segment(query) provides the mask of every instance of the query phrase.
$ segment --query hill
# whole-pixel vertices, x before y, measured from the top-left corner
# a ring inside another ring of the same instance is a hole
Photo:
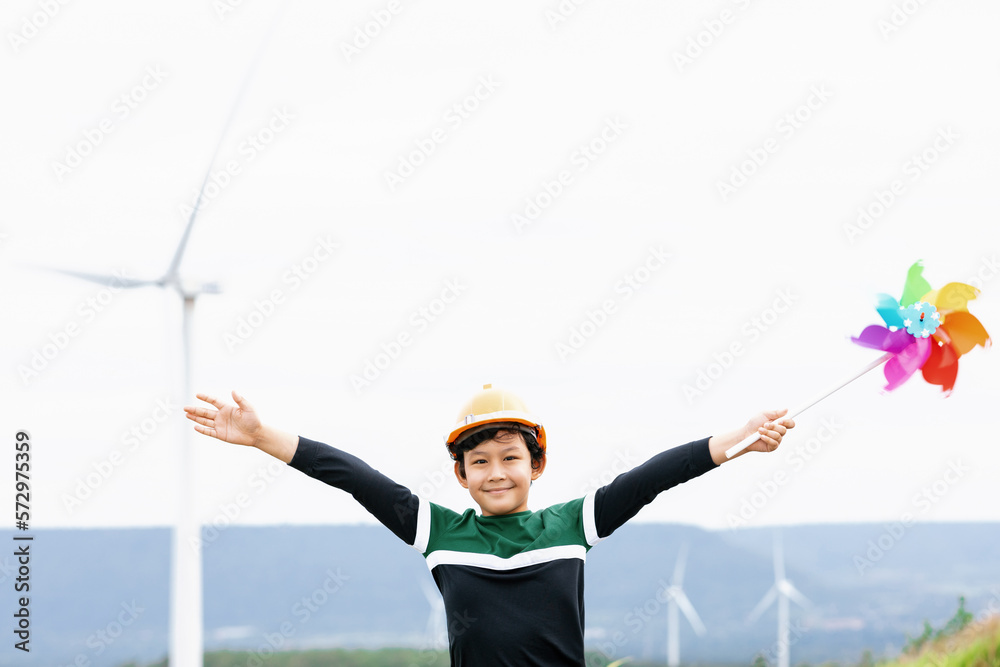
[[[1000,615],[994,615],[987,618],[970,624],[956,633],[938,638],[928,642],[912,653],[894,661],[884,663],[884,667],[1000,667]]]
[[[432,580],[421,557],[380,526],[232,527],[217,534],[204,546],[205,638],[207,651],[253,651],[277,642],[282,649],[434,647],[430,606],[421,587]],[[937,627],[952,616],[958,596],[965,596],[973,613],[1000,608],[1000,589],[996,575],[1000,557],[998,524],[916,524],[890,540],[890,527],[877,524],[794,526],[783,529],[788,579],[813,603],[806,611],[792,606],[792,662],[854,664],[866,648],[881,656],[899,655],[906,636],[928,619]],[[684,589],[709,630],[702,638],[681,619],[681,656],[687,662],[749,664],[757,654],[774,649],[777,611],[772,607],[753,625],[745,618],[773,583],[772,530],[707,531],[684,525],[629,524],[589,553],[586,573],[587,645],[613,659],[629,656],[654,662],[665,661],[667,613],[662,594],[682,544],[690,546]],[[166,528],[135,530],[39,530],[33,547],[32,652],[26,656],[10,649],[0,652],[0,665],[66,666],[82,660],[104,665],[156,662],[167,653],[170,533]],[[9,588],[13,556],[0,557],[0,587]],[[0,611],[12,619],[13,594],[0,598]],[[289,633],[276,636],[284,624]]]

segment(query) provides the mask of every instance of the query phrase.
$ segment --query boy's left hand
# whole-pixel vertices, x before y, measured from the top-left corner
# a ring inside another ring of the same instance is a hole
[[[761,412],[750,419],[744,427],[716,436],[712,436],[709,441],[709,447],[713,462],[718,465],[734,459],[749,451],[771,452],[778,447],[788,430],[794,427],[794,421],[789,418],[783,418],[788,409]],[[725,452],[731,447],[741,442],[752,434],[758,434],[760,438],[730,459],[725,456]]]
[[[744,435],[740,440],[755,433],[759,435],[760,439],[748,446],[745,451],[756,451],[769,452],[775,450],[779,445],[784,435],[795,425],[793,419],[781,419],[788,412],[787,408],[779,410],[765,411],[754,416],[746,423]]]

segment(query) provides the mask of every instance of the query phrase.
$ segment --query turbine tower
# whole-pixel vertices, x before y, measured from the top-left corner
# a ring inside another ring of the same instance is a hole
[[[808,609],[811,605],[810,601],[802,595],[785,576],[783,544],[780,534],[776,532],[774,542],[774,562],[775,582],[748,617],[748,623],[752,623],[757,620],[766,609],[777,600],[778,606],[777,667],[789,667],[790,629],[790,609],[789,600],[793,601],[804,609]]]
[[[681,548],[669,588],[667,589],[668,603],[667,615],[668,625],[668,631],[667,654],[669,667],[677,667],[679,663],[679,622],[678,607],[698,635],[702,636],[706,633],[706,629],[695,609],[683,590],[682,585],[688,547],[686,542]]]
[[[180,446],[175,458],[178,489],[177,511],[172,537],[169,664],[178,667],[203,667],[203,604],[201,526],[195,511],[195,499],[192,430],[187,428],[183,412],[178,423],[181,430]],[[247,86],[277,22],[276,17],[258,50],[242,83],[209,163],[183,233],[166,272],[158,279],[141,280],[55,268],[51,270],[106,286],[114,281],[123,288],[157,287],[177,292],[182,302],[182,395],[185,399],[191,395],[190,363],[191,325],[197,296],[219,293],[217,283],[189,284],[181,280],[179,269],[216,160]]]

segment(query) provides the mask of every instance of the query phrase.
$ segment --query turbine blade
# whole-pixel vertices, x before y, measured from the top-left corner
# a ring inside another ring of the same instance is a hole
[[[57,268],[53,267],[31,267],[38,269],[53,272],[60,273],[102,285],[106,287],[115,284],[126,288],[143,286],[156,284],[155,281],[145,280],[139,280],[111,274],[96,274],[68,269]]]
[[[758,619],[762,614],[776,599],[778,594],[778,590],[776,586],[772,586],[751,613],[748,617],[748,623],[752,623]]]
[[[262,55],[277,25],[287,3],[281,3],[278,13],[270,23],[270,27],[256,52],[234,100],[207,168],[186,226],[163,280],[175,278],[184,254],[191,232],[193,225],[200,210],[201,202],[217,157],[238,109],[241,101],[258,66]]]
[[[704,625],[692,604],[683,591],[678,590],[674,597],[679,607],[692,626],[695,631],[699,636],[703,636],[707,631]]]
[[[671,582],[675,586],[681,586],[683,579],[688,548],[688,543],[685,542],[681,547]]]
[[[807,609],[811,607],[812,603],[799,591],[789,581],[785,580],[782,592],[790,599],[797,603],[801,607]]]
[[[437,588],[428,583],[425,579],[420,579],[420,584],[422,591],[431,607],[434,608],[441,606],[442,600],[440,593]]]

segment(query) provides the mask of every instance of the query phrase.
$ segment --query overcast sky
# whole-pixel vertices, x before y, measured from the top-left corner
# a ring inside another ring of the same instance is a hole
[[[183,437],[195,446],[190,487],[205,523],[350,523],[373,520],[351,499],[251,451],[199,436],[182,417],[181,305],[177,292],[90,283],[33,266],[153,279],[166,272],[207,170],[210,184],[180,268],[190,285],[217,282],[221,292],[199,297],[192,322],[193,391],[245,393],[268,423],[342,447],[432,500],[462,510],[472,501],[453,479],[442,442],[461,405],[486,382],[519,393],[548,429],[550,466],[532,490],[532,509],[576,497],[665,448],[740,426],[759,409],[803,404],[879,356],[848,339],[879,319],[872,302],[879,291],[900,297],[907,268],[921,259],[931,286],[962,280],[984,288],[969,309],[995,334],[1000,327],[999,48],[996,3],[730,1],[726,2],[353,3],[184,1],[153,4],[106,0],[64,4],[13,0],[4,4],[0,75],[4,140],[0,172],[5,213],[0,219],[1,421],[6,438],[23,428],[32,434],[32,522],[39,527],[166,525],[174,520]],[[956,389],[948,399],[918,376],[888,396],[877,370],[805,413],[777,453],[746,456],[656,500],[636,520],[682,522],[713,528],[814,522],[1000,520],[995,494],[1000,450],[994,419],[1000,400],[1000,358],[978,348],[961,359]]]

